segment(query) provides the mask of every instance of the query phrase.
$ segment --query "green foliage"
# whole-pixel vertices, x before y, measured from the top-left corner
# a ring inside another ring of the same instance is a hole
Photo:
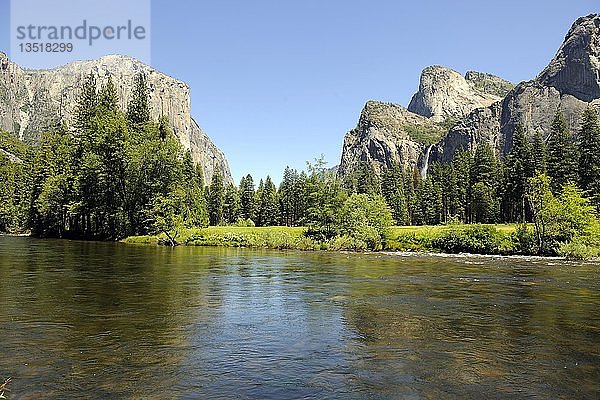
[[[546,174],[547,172],[548,150],[547,145],[541,133],[538,131],[534,136],[533,140],[532,151],[533,170],[534,174]]]
[[[341,234],[353,239],[358,247],[373,250],[382,250],[389,235],[389,229],[393,224],[392,214],[383,197],[379,195],[371,196],[364,194],[352,194],[345,202],[341,210],[340,221],[340,230]]]
[[[223,222],[223,214],[225,199],[225,190],[222,176],[219,172],[215,172],[212,177],[210,185],[207,190],[207,202],[210,225],[214,226],[219,225]]]
[[[32,148],[18,139],[18,138],[7,132],[0,130],[0,149],[12,154],[20,159],[24,161],[29,157],[32,151]]]
[[[463,253],[490,254],[500,254],[503,246],[504,235],[495,228],[491,226],[479,225],[475,225],[462,229],[463,228],[452,229],[444,232],[432,241],[432,246],[437,249],[451,253]]]
[[[257,193],[258,202],[257,222],[257,226],[273,226],[278,224],[278,206],[277,191],[275,186],[270,177],[271,176],[267,176],[264,182],[259,186],[259,190]]]
[[[194,165],[189,154],[184,153],[166,118],[161,116],[158,121],[150,121],[144,77],[137,77],[127,119],[118,106],[117,91],[110,77],[98,92],[95,77],[91,73],[84,82],[75,110],[75,122],[72,130],[63,124],[42,135],[42,140],[27,165],[30,171],[27,187],[28,201],[19,201],[27,210],[27,225],[35,235],[111,240],[130,235],[140,235],[161,231],[170,234],[181,227],[207,225],[207,214],[202,192],[203,180],[199,167]]]
[[[396,165],[396,167],[384,170],[381,188],[382,194],[386,202],[392,210],[392,215],[397,224],[402,225],[406,225],[410,223],[409,218],[408,207],[404,189],[404,183],[402,171]]]
[[[569,183],[578,183],[578,163],[579,159],[578,150],[575,144],[573,136],[569,131],[565,120],[560,110],[556,115],[552,124],[551,133],[548,144],[548,167],[547,165],[548,174],[552,179],[551,183],[553,194],[559,193],[562,187]]]
[[[306,188],[306,175],[303,171],[299,174],[297,170],[286,167],[283,175],[283,179],[279,187],[278,193],[280,220],[283,225],[290,226],[298,226],[302,224],[306,208],[305,192]]]
[[[360,162],[345,178],[343,184],[345,189],[352,193],[365,194],[371,194],[371,195],[380,193],[381,187],[380,181],[371,164],[367,162]]]
[[[600,211],[600,125],[598,119],[598,115],[594,108],[589,107],[583,113],[581,130],[579,135],[580,145],[579,168],[579,180],[581,188],[585,191],[598,211]]]
[[[148,93],[148,88],[145,75],[143,73],[139,73],[134,79],[133,85],[132,96],[127,109],[126,117],[130,126],[136,129],[140,129],[146,123],[150,122],[150,115]]]
[[[529,214],[528,210],[526,206],[525,195],[528,179],[534,176],[535,169],[533,158],[533,150],[526,137],[525,130],[521,124],[518,124],[513,134],[513,146],[507,157],[504,170],[506,185],[506,195],[504,199],[507,216],[508,221],[519,221],[524,222],[527,218]]]
[[[233,184],[229,184],[226,189],[224,194],[223,215],[224,222],[228,224],[232,224],[239,220],[238,219],[240,214],[240,198],[238,190]]]
[[[340,215],[339,211],[342,207],[347,197],[347,193],[343,189],[341,184],[325,166],[325,162],[322,157],[316,160],[314,164],[308,163],[309,176],[306,180],[306,189],[305,196],[307,204],[305,220],[308,227],[307,236],[320,241],[332,238],[338,233]]]
[[[538,253],[548,255],[558,254],[562,244],[567,244],[577,238],[581,242],[594,234],[597,223],[592,207],[584,196],[582,191],[570,182],[563,187],[559,197],[555,197],[552,193],[550,179],[544,175],[539,175],[530,180],[530,187],[528,193],[528,197],[533,211]]]
[[[247,176],[243,177],[241,181],[239,186],[240,204],[240,216],[247,220],[254,220],[256,216],[256,212],[255,191],[254,184],[252,176],[249,173]]]

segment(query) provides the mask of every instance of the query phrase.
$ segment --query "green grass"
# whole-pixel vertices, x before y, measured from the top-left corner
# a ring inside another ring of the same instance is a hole
[[[458,224],[450,224],[448,225],[422,226],[403,226],[391,227],[390,232],[389,239],[386,246],[388,250],[403,251],[445,251],[435,246],[440,240],[440,238],[462,233],[467,237],[473,234],[474,229],[489,229],[495,232],[499,248],[498,252],[505,253],[512,253],[515,246],[512,240],[513,234],[516,232],[518,224],[482,224],[478,225]]]
[[[305,227],[251,227],[218,226],[214,227],[185,229],[179,233],[176,239],[179,244],[190,246],[216,246],[306,250],[323,250],[330,249],[341,250],[339,241],[320,243],[304,236]],[[436,250],[432,245],[434,241],[445,233],[470,229],[474,225],[441,225],[437,226],[397,226],[390,228],[389,239],[385,250],[412,251],[431,251]],[[162,234],[154,236],[137,236],[125,238],[123,242],[131,244],[166,244],[166,236]],[[478,226],[495,228],[502,238],[509,238],[516,229],[517,224],[499,224],[495,225],[480,225]]]
[[[190,246],[213,246],[242,247],[309,250],[321,249],[321,244],[304,236],[305,227],[249,227],[217,226],[215,227],[185,229],[176,236],[177,243]],[[122,242],[133,244],[163,244],[167,241],[163,234],[155,236],[137,236],[125,238]]]

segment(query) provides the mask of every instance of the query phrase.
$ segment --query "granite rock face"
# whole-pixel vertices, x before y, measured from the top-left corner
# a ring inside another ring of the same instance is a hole
[[[399,164],[405,168],[420,168],[423,176],[428,164],[435,161],[450,161],[459,148],[475,150],[480,143],[488,143],[501,155],[505,155],[512,149],[513,133],[517,124],[522,124],[530,138],[539,132],[546,140],[549,136],[551,124],[558,109],[562,112],[572,132],[579,132],[582,112],[589,106],[600,108],[600,14],[592,14],[576,20],[567,34],[556,55],[545,69],[533,80],[515,86],[495,76],[471,71],[462,76],[457,72],[445,67],[435,66],[425,68],[420,79],[419,91],[412,97],[408,110],[398,106],[387,106],[383,112],[385,124],[371,124],[372,117],[367,103],[357,127],[346,135],[342,156],[341,175],[345,174],[361,161],[369,161],[379,172],[382,166]],[[447,126],[439,141],[433,146],[409,133],[440,130],[442,126]],[[413,117],[418,113],[422,119]]]
[[[167,116],[172,125],[175,134],[184,148],[190,151],[195,162],[202,165],[207,184],[216,170],[224,176],[225,183],[233,183],[227,161],[224,155],[201,129],[191,116],[190,103],[190,89],[185,83],[159,72],[135,59],[126,56],[110,55],[95,60],[75,62],[50,70],[25,70],[9,60],[4,54],[0,52],[0,128],[9,132],[26,142],[35,144],[39,139],[40,134],[61,119],[69,124],[73,121],[75,105],[83,79],[91,72],[96,76],[98,85],[104,84],[110,75],[116,87],[120,107],[125,110],[130,99],[134,77],[140,72],[146,75],[149,87],[149,100],[151,115],[156,119],[162,115]]]
[[[552,121],[558,109],[563,113],[571,131],[576,132],[580,129],[581,115],[587,106],[600,107],[600,14],[593,14],[578,19],[567,34],[564,42],[551,62],[537,78],[531,81],[521,83],[509,92],[501,101],[490,106],[483,110],[479,109],[473,111],[450,129],[448,133],[432,152],[432,160],[446,161],[452,158],[458,148],[476,148],[477,144],[486,141],[501,154],[507,154],[512,148],[513,131],[518,123],[523,124],[529,137],[539,133],[547,139]]]
[[[426,164],[424,157],[427,148],[443,134],[443,129],[431,120],[411,112],[399,105],[372,101],[368,101],[362,111],[357,126],[345,135],[341,161],[338,171],[339,176],[345,176],[361,163],[369,163],[376,173],[380,174],[382,169],[391,167],[395,165],[401,165],[407,168],[421,168]]]
[[[536,80],[543,85],[556,88],[563,95],[570,95],[580,100],[587,102],[600,98],[600,14],[593,14],[576,20],[554,58],[550,63],[540,74]]]
[[[509,82],[505,81],[493,75],[470,71],[464,77],[456,71],[442,66],[430,66],[423,70],[420,79],[419,90],[411,99],[407,110],[439,122],[444,120],[462,118],[474,109],[489,106],[500,99],[514,86]]]

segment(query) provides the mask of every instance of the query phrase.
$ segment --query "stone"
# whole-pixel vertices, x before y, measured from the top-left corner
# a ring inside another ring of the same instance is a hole
[[[100,86],[111,76],[116,88],[120,107],[125,110],[132,94],[132,84],[135,76],[140,72],[146,75],[149,88],[149,103],[152,117],[157,120],[160,115],[166,115],[172,126],[174,133],[184,148],[190,151],[194,161],[202,166],[206,183],[210,182],[213,174],[218,171],[223,175],[225,183],[233,183],[227,160],[221,150],[216,147],[191,116],[190,99],[190,89],[185,83],[160,72],[131,57],[116,55],[111,55],[88,61],[79,61],[49,70],[31,70],[25,69],[10,61],[5,54],[0,53],[0,128],[11,133],[27,143],[36,144],[39,140],[41,133],[61,120],[71,125],[73,121],[76,102],[83,81],[90,72],[94,74]]]
[[[456,71],[442,66],[430,66],[423,70],[420,78],[419,91],[413,95],[407,110],[439,122],[450,119],[460,119],[476,108],[486,107],[501,99],[514,85],[493,75],[470,71],[464,77]]]

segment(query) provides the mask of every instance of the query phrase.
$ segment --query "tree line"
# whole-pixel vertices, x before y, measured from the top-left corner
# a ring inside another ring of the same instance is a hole
[[[308,235],[318,239],[328,239],[357,228],[350,219],[369,220],[368,226],[379,224],[371,216],[381,214],[387,225],[432,225],[453,222],[471,223],[536,222],[532,179],[546,174],[552,195],[559,197],[565,186],[571,185],[598,210],[600,206],[600,131],[597,112],[591,107],[584,111],[580,131],[575,134],[569,131],[561,112],[556,113],[548,139],[536,133],[530,142],[523,126],[517,125],[512,136],[512,150],[501,159],[487,143],[479,143],[475,150],[459,149],[450,163],[431,163],[424,180],[417,169],[403,169],[400,165],[387,167],[378,176],[370,164],[360,164],[347,176],[340,178],[327,169],[322,157],[307,165],[305,172],[286,167],[278,187],[268,175],[257,182],[251,175],[244,176],[238,186],[226,184],[218,171],[206,186],[201,169],[179,143],[165,117],[154,120],[151,116],[146,78],[142,73],[134,78],[131,99],[125,111],[119,108],[116,89],[110,77],[100,88],[91,73],[83,82],[77,102],[73,127],[62,123],[44,133],[38,146],[26,147],[2,132],[0,145],[19,155],[23,162],[13,162],[0,153],[0,231],[31,231],[34,235],[109,240],[130,236],[164,232],[174,244],[178,229],[214,225],[270,226],[306,226]]]
[[[83,82],[76,106],[73,127],[61,122],[42,134],[39,145],[21,149],[21,162],[12,162],[5,156],[0,156],[0,203],[0,231],[28,231],[37,236],[114,240],[130,235],[138,235],[156,231],[165,220],[174,217],[168,213],[174,211],[188,225],[205,224],[208,218],[203,196],[203,179],[201,169],[192,162],[191,155],[183,150],[165,116],[155,120],[151,118],[146,77],[142,74],[137,75],[133,83],[131,99],[125,111],[119,108],[116,88],[110,77],[99,89],[94,75],[90,74]],[[2,135],[3,143],[16,143],[5,131]]]

